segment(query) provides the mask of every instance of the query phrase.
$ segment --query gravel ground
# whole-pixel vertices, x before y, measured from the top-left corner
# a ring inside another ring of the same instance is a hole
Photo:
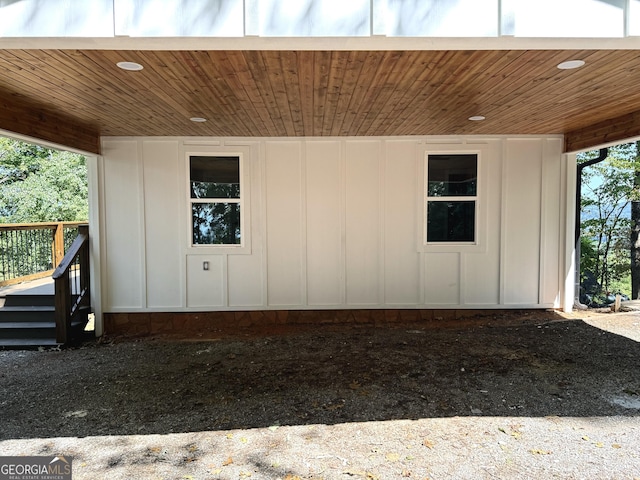
[[[640,479],[640,313],[609,314],[579,313],[585,318],[564,318],[549,312],[528,312],[467,323],[431,325],[417,324],[388,327],[358,326],[322,326],[201,339],[153,338],[131,339],[117,338],[59,351],[0,351],[0,455],[72,455],[74,479],[435,479]]]

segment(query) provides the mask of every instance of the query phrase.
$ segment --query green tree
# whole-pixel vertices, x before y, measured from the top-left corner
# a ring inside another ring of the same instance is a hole
[[[630,246],[631,234],[630,203],[637,196],[634,184],[637,150],[635,142],[609,148],[609,155],[605,161],[586,168],[583,172],[583,186],[581,208],[581,281],[589,294],[605,294],[619,288],[630,292]],[[588,152],[577,157],[579,162],[593,157],[594,152]]]
[[[634,172],[633,179],[634,191],[631,200],[631,236],[630,240],[631,270],[631,299],[640,299],[640,194],[640,141],[635,141],[636,150],[635,159],[633,163]]]
[[[0,185],[4,185],[19,181],[23,181],[30,175],[37,172],[40,168],[41,162],[49,156],[49,150],[40,146],[0,137]]]
[[[0,138],[0,223],[19,223],[65,221],[82,221],[88,219],[88,193],[86,159],[81,155],[49,149],[6,138]]]

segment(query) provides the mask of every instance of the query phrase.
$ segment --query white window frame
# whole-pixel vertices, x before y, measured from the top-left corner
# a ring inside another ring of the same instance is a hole
[[[481,252],[486,251],[487,220],[485,187],[486,183],[485,165],[486,147],[473,145],[465,146],[458,145],[444,146],[434,146],[428,146],[421,152],[419,184],[420,217],[418,225],[420,225],[418,244],[418,251],[425,252]],[[476,155],[477,161],[477,174],[476,196],[468,196],[428,197],[428,161],[430,155]],[[474,242],[427,242],[427,210],[429,201],[475,201],[475,209]]]
[[[186,180],[185,187],[186,195],[187,249],[187,253],[210,254],[251,254],[250,209],[250,178],[249,167],[247,159],[248,153],[235,148],[213,147],[196,147],[192,149],[187,148],[185,152],[185,172]],[[240,198],[213,198],[195,199],[191,197],[190,158],[195,156],[214,157],[227,157],[239,159],[240,192]],[[237,203],[240,207],[240,244],[193,244],[193,235],[192,205],[197,203]]]

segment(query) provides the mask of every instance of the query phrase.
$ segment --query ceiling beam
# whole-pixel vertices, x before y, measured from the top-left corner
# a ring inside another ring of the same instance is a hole
[[[79,151],[96,154],[100,154],[99,130],[83,124],[67,115],[46,110],[23,99],[16,99],[13,95],[0,91],[0,129],[21,135],[66,147]]]
[[[618,143],[623,143],[632,139],[640,136],[640,111],[636,111],[631,113],[594,124],[565,134],[565,152],[568,153],[580,151]]]

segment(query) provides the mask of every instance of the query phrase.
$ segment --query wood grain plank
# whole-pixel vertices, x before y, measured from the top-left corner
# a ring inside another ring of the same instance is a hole
[[[358,130],[363,118],[367,115],[369,104],[367,96],[368,91],[371,87],[371,76],[376,72],[383,57],[382,52],[357,52],[357,59],[356,63],[359,67],[359,75],[352,84],[347,87],[350,94],[350,100],[342,124],[340,135],[346,135],[355,134]]]
[[[234,51],[232,52],[225,52],[223,56],[217,55],[217,52],[210,52],[210,56],[217,61],[222,74],[233,90],[235,94],[236,98],[240,99],[240,104],[245,106],[251,105],[250,109],[245,107],[243,111],[246,116],[250,116],[255,126],[255,129],[252,135],[257,135],[268,136],[268,132],[274,129],[273,122],[268,109],[261,97],[243,53],[243,52]]]
[[[300,75],[298,70],[300,53],[295,51],[293,52],[283,52],[279,57],[285,91],[285,98],[281,101],[286,101],[291,119],[294,136],[304,136],[304,124],[303,113],[304,107],[301,100]]]
[[[327,51],[315,51],[313,57],[314,72],[313,79],[314,91],[313,114],[313,131],[310,135],[317,136],[322,136],[326,134],[323,129],[324,123],[326,100],[328,89],[330,65],[331,53]]]
[[[266,67],[270,86],[274,96],[276,107],[282,121],[286,136],[295,136],[298,129],[294,124],[299,121],[299,116],[293,117],[291,105],[299,109],[298,103],[295,98],[295,94],[298,90],[295,84],[291,85],[291,88],[287,88],[283,66],[283,59],[291,56],[291,52],[268,52],[261,52],[261,56]],[[291,76],[287,76],[286,79],[291,80]]]
[[[59,112],[52,112],[42,109],[35,105],[13,98],[0,90],[0,129],[53,143],[96,154],[100,154],[99,137],[98,132],[83,124],[77,122],[73,119],[68,118]]]
[[[244,55],[247,66],[255,85],[253,92],[258,97],[251,97],[254,99],[259,98],[259,102],[264,104],[269,114],[271,121],[270,129],[267,136],[286,136],[286,130],[282,116],[282,114],[279,110],[277,101],[271,85],[267,71],[267,67],[264,62],[261,52],[247,51]]]
[[[38,111],[48,119],[40,123],[43,134],[65,139],[67,135],[55,130],[50,118],[59,118],[68,125],[77,125],[80,144],[95,144],[95,133],[103,135],[305,136],[467,134],[570,134],[577,139],[572,144],[634,132],[634,112],[640,111],[640,55],[634,50],[476,51],[184,51],[46,50],[0,50],[0,86],[7,109],[3,121],[19,112],[37,123]],[[576,71],[559,71],[556,63],[570,58],[583,58],[588,64]],[[135,60],[146,66],[142,72],[125,72],[114,66],[118,60]],[[610,132],[601,129],[613,117],[626,125]],[[191,116],[206,116],[210,121],[200,125],[188,121]],[[468,122],[468,116],[481,113],[488,118],[483,122]],[[14,121],[23,130],[32,131],[22,117]]]
[[[640,110],[629,114],[603,121],[582,129],[569,132],[565,135],[565,152],[574,152],[587,149],[596,146],[618,142],[622,142],[632,138],[640,136]]]
[[[314,93],[314,52],[308,51],[298,51],[297,69],[298,73],[298,86],[301,110],[302,122],[302,131],[305,136],[309,136],[313,135],[314,129],[314,102],[315,98]]]

